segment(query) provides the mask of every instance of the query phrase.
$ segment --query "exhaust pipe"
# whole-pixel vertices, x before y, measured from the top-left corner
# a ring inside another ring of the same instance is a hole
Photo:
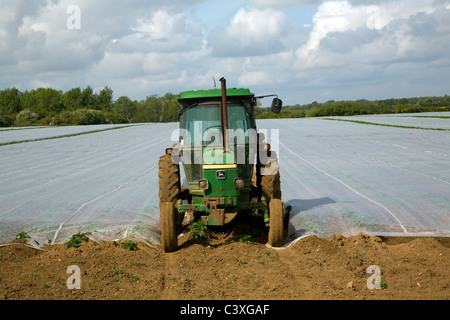
[[[222,131],[223,141],[224,150],[226,153],[229,149],[229,146],[227,134],[228,124],[227,103],[226,81],[226,80],[223,76],[220,80],[221,84],[222,93],[221,112],[222,117],[221,118]]]

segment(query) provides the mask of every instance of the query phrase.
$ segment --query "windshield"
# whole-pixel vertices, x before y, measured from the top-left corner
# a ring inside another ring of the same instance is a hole
[[[211,151],[210,147],[223,149],[223,140],[221,126],[221,104],[216,102],[192,105],[186,108],[180,117],[180,147],[185,150],[182,152],[183,164],[188,181],[192,183],[202,178],[202,169],[203,157],[208,156]],[[250,128],[254,128],[254,121],[251,116],[251,107],[250,103],[245,103],[233,102],[227,104],[229,138],[234,146],[233,152],[237,158],[232,161],[244,161],[243,165],[239,166],[239,175],[245,179],[251,179],[253,164],[248,159],[253,159],[255,151],[250,151],[248,144],[249,140],[248,131]]]
[[[188,107],[183,113],[180,118],[180,127],[185,130],[180,136],[180,146],[222,145],[221,116],[220,103],[209,103],[207,104],[200,104],[192,107]],[[235,130],[241,129],[245,134],[251,127],[251,110],[250,104],[234,103],[229,103],[227,111],[228,115],[228,130]]]
[[[220,104],[206,104],[202,105],[198,105],[193,107],[187,108],[180,118],[180,128],[187,130],[180,137],[180,145],[185,146],[191,145],[200,146],[206,144],[204,140],[206,139],[205,132],[216,131],[220,132],[221,128]]]

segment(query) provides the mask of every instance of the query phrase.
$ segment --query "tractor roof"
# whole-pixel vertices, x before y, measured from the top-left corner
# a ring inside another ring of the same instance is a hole
[[[219,98],[223,95],[221,89],[209,89],[207,90],[194,90],[182,92],[180,98],[177,100],[190,100],[194,99],[215,98]],[[248,89],[240,88],[227,88],[227,97],[238,97],[253,98],[254,94]]]

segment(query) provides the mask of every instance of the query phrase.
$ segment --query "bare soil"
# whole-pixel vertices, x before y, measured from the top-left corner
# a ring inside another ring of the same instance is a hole
[[[248,243],[238,241],[243,229],[235,228],[231,230],[219,230],[209,231],[205,239],[190,239],[188,233],[179,237],[179,250],[168,254],[159,248],[137,241],[137,250],[128,250],[119,242],[97,242],[91,239],[82,243],[79,248],[67,248],[62,244],[43,246],[44,251],[29,247],[24,239],[17,239],[0,248],[0,299],[5,300],[226,300],[248,299],[253,300],[391,300],[431,299],[446,300],[450,299],[450,238],[414,237],[379,237],[360,234],[346,238],[340,235],[324,238],[311,236],[301,239],[291,246],[282,250],[266,247],[267,238],[264,233],[252,237]],[[68,289],[67,281],[71,274],[66,271],[71,264],[80,267],[81,289]],[[368,266],[377,265],[381,273],[380,288],[368,288],[368,278],[375,275]]]

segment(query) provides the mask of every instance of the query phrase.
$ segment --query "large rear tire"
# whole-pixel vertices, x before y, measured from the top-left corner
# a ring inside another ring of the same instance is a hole
[[[162,202],[160,208],[160,215],[161,237],[161,243],[164,251],[169,252],[176,251],[178,247],[178,244],[176,228],[176,210],[172,202]]]
[[[275,247],[279,247],[284,244],[285,232],[283,214],[283,205],[281,199],[272,199],[269,203],[269,216],[270,220],[268,238],[268,242],[270,246]]]
[[[281,199],[280,177],[279,171],[274,174],[272,175],[262,175],[261,180],[262,192],[265,197],[269,199]]]
[[[263,162],[261,162],[261,167],[260,171],[261,179],[261,188],[262,194],[268,199],[281,199],[280,175],[279,171],[278,158],[276,152],[272,151],[268,151],[268,155],[267,159]]]

